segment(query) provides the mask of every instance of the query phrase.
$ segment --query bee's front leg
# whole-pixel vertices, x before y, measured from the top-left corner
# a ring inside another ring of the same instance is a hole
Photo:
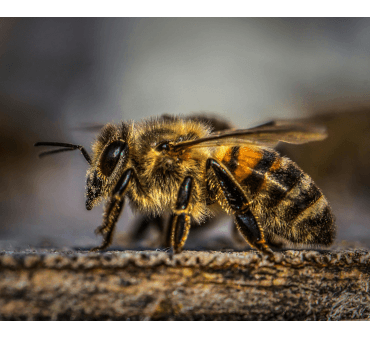
[[[106,205],[104,214],[103,219],[103,224],[96,229],[95,233],[103,235],[103,243],[99,246],[92,249],[91,251],[100,251],[105,249],[111,244],[113,237],[113,233],[116,224],[123,209],[124,205],[124,196],[128,188],[133,176],[133,169],[128,169],[121,177],[113,190],[112,194],[109,199]]]
[[[191,216],[189,210],[189,203],[192,189],[193,185],[193,179],[190,177],[186,177],[181,185],[179,190],[175,208],[173,217],[171,217],[171,246],[175,253],[180,253],[185,243],[188,236],[190,230],[191,220]]]
[[[103,224],[96,229],[95,233],[103,236],[103,241],[101,245],[90,250],[93,252],[104,250],[112,243],[114,229],[116,224],[123,209],[124,205],[124,198],[118,199],[113,197],[106,203],[105,210],[103,218]]]

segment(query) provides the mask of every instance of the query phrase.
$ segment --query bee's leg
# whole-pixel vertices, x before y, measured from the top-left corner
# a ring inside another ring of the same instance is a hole
[[[123,209],[124,203],[124,195],[128,188],[130,183],[133,176],[133,169],[128,169],[121,177],[115,187],[112,195],[109,199],[106,205],[104,214],[103,219],[103,224],[97,228],[95,232],[103,236],[103,243],[99,246],[92,249],[91,251],[98,251],[106,249],[110,245],[112,241],[114,228]]]
[[[180,253],[185,243],[189,233],[191,222],[191,217],[189,213],[189,204],[193,183],[193,179],[190,177],[186,177],[180,187],[178,194],[176,205],[173,216],[171,218],[171,246],[175,253]]]
[[[176,215],[172,214],[169,222],[167,222],[168,227],[163,226],[164,233],[163,234],[162,246],[166,248],[170,248],[171,247],[171,243],[172,229],[173,219]],[[216,218],[214,218],[208,217],[202,224],[198,223],[193,220],[191,220],[191,226],[192,232],[197,231],[202,231],[202,229],[206,229],[211,227],[215,225],[216,223]],[[244,244],[246,242],[242,239]],[[238,232],[239,238],[240,236]]]
[[[236,223],[234,222],[232,226],[232,231],[231,235],[234,242],[238,248],[247,248],[248,246],[248,245],[245,240],[242,236]]]
[[[239,231],[248,243],[259,251],[269,255],[273,254],[272,253],[265,240],[262,228],[259,226],[255,216],[251,212],[248,199],[244,191],[240,185],[230,173],[227,168],[226,168],[213,159],[207,159],[207,171],[212,169],[227,201],[234,214],[236,226]]]
[[[114,229],[122,210],[124,206],[124,198],[118,199],[112,197],[106,205],[104,214],[103,219],[103,224],[96,229],[95,232],[97,234],[101,234],[103,237],[103,241],[101,245],[90,250],[93,251],[100,251],[106,249],[112,242]]]
[[[171,214],[169,220],[169,222],[167,222],[167,227],[164,223],[163,228],[163,230],[162,243],[161,243],[164,248],[171,248],[172,246],[172,232],[175,214]]]

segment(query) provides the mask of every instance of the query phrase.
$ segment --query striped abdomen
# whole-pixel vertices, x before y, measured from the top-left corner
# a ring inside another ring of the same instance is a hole
[[[230,147],[217,157],[225,165],[244,189],[251,203],[251,209],[253,214],[258,220],[265,232],[266,239],[273,238],[274,233],[294,243],[317,244],[330,245],[333,241],[335,233],[334,219],[329,205],[322,193],[309,176],[302,171],[296,164],[287,158],[282,157],[275,151],[269,148],[251,147]]]

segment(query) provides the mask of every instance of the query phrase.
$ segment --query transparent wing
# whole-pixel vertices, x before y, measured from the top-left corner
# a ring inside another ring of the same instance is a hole
[[[275,120],[253,128],[247,129],[233,129],[225,130],[213,133],[206,137],[194,140],[186,141],[173,145],[174,150],[179,150],[191,147],[206,147],[231,146],[252,144],[271,147],[277,146],[278,141],[295,144],[301,144],[314,141],[319,141],[327,138],[326,127],[315,125],[305,122],[293,120]]]

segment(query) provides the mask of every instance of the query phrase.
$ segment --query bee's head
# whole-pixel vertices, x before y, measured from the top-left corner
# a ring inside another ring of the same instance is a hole
[[[47,146],[58,147],[58,149],[49,151],[42,152],[39,157],[67,151],[80,150],[82,154],[91,167],[87,170],[86,197],[86,208],[90,210],[104,198],[107,197],[110,192],[119,179],[127,163],[129,151],[128,141],[129,129],[129,124],[122,123],[121,125],[117,125],[108,124],[102,129],[92,147],[92,156],[90,156],[83,146],[68,143],[52,142],[37,142],[33,146]]]
[[[127,128],[124,128],[125,124],[119,127],[109,124],[104,127],[93,146],[93,154],[91,166],[87,171],[86,194],[86,206],[87,210],[91,210],[95,205],[99,204],[102,199],[108,196],[109,192],[112,190],[126,167],[128,158],[129,150],[128,144],[125,139],[127,135],[123,131],[127,132]]]

